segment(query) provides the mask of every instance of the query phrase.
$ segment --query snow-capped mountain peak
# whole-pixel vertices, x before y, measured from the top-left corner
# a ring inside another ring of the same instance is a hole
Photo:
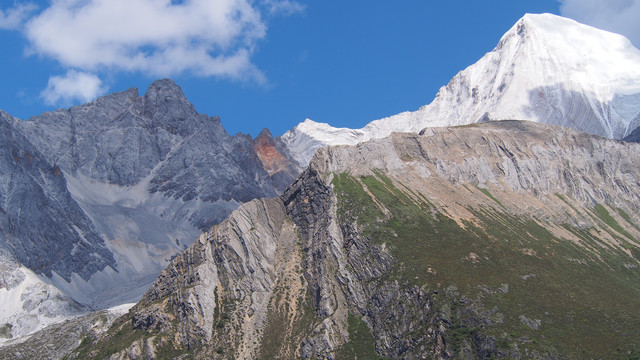
[[[417,132],[426,127],[453,126],[489,120],[526,120],[563,126],[610,138],[622,139],[640,125],[640,52],[623,36],[591,27],[566,18],[550,14],[525,14],[500,40],[496,48],[471,66],[457,74],[446,86],[442,87],[433,102],[413,112],[407,112],[371,122],[361,129],[340,129],[308,120],[286,133],[283,138],[302,165],[308,163],[316,149],[325,145],[354,144],[376,138],[383,138],[394,132]]]
[[[499,46],[511,40],[525,45],[521,50],[522,56],[547,62],[546,69],[556,71],[543,74],[546,81],[560,78],[577,90],[592,91],[601,100],[612,101],[614,95],[631,95],[640,92],[640,50],[636,49],[627,38],[621,35],[605,31],[579,23],[573,20],[550,14],[527,14],[503,37]],[[533,71],[535,64],[530,63]],[[518,37],[522,39],[511,39]]]

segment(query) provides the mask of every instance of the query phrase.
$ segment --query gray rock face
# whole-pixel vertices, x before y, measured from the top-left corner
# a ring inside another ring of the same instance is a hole
[[[0,189],[0,246],[8,252],[16,260],[36,272],[51,277],[53,272],[68,280],[73,272],[86,280],[96,271],[100,271],[109,266],[115,268],[115,261],[112,254],[106,247],[104,241],[96,232],[90,220],[70,195],[63,173],[58,166],[53,165],[18,132],[10,124],[15,120],[3,111],[0,115],[0,181],[3,185]]]
[[[253,149],[250,138],[242,136],[230,137],[225,133],[216,133],[216,124],[209,124],[203,123],[196,133],[185,139],[183,143],[171,153],[170,159],[162,164],[154,174],[150,181],[152,192],[160,192],[167,196],[181,199],[187,201],[198,198],[204,201],[233,200],[240,202],[245,202],[265,194],[269,196],[275,196],[275,191],[269,177]]]
[[[50,161],[58,164],[65,171],[75,175],[79,174],[98,181],[122,186],[136,185],[145,178],[150,177],[150,191],[186,201],[198,198],[204,201],[232,200],[243,202],[262,196],[275,196],[274,186],[252,148],[251,141],[244,136],[229,136],[220,123],[220,118],[198,114],[175,83],[166,79],[154,82],[144,96],[139,96],[136,88],[100,98],[91,103],[64,110],[44,114],[26,121],[16,121],[15,126],[42,152],[48,154]]]
[[[184,219],[176,219],[199,229],[206,229],[225,218],[237,205],[255,198],[276,196],[276,187],[253,148],[252,140],[245,135],[229,136],[220,123],[220,118],[198,114],[177,85],[169,79],[155,81],[144,96],[139,96],[136,88],[99,98],[94,102],[69,109],[42,114],[27,121],[13,120],[13,126],[28,139],[40,153],[45,154],[48,161],[57,164],[62,171],[76,178],[80,185],[95,181],[122,187],[141,186],[148,194],[159,193],[164,197],[179,200],[180,204],[169,205],[183,207],[185,202],[196,201],[212,205],[193,205],[194,210],[164,210],[170,214],[182,211]],[[107,235],[119,233],[103,221],[102,209],[82,201],[87,197],[82,186],[74,186],[74,195],[97,222],[102,223],[99,230]],[[190,239],[178,238],[177,242],[190,243]],[[78,258],[78,262],[85,263],[87,259]],[[125,212],[113,208],[112,213]],[[134,219],[140,228],[145,225]],[[149,226],[149,220],[140,220]],[[103,207],[113,204],[99,203]]]
[[[298,170],[276,147],[276,141],[271,137],[271,154],[282,159],[285,169],[271,174],[258,154],[251,138],[241,134],[229,136],[217,118],[198,113],[173,81],[167,79],[154,82],[142,97],[136,88],[102,97],[88,104],[42,114],[27,121],[16,119],[5,113],[0,114],[0,179],[5,186],[0,189],[0,245],[15,259],[80,303],[99,308],[137,301],[163,268],[201,232],[220,222],[242,203],[258,198],[276,196],[297,174]]]
[[[173,139],[172,135],[166,131],[150,132],[146,127],[141,116],[134,113],[141,111],[142,103],[135,88],[127,91],[100,98],[90,104],[43,114],[28,121],[16,120],[15,125],[35,146],[46,154],[51,162],[57,163],[63,170],[75,173],[80,173],[90,178],[106,182],[122,185],[134,184],[149,173],[158,161],[168,153]]]

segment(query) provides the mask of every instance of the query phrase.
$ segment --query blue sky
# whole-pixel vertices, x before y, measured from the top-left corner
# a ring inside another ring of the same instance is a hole
[[[468,0],[446,1],[409,0],[387,1],[378,0],[320,1],[298,0],[86,0],[20,1],[2,1],[0,8],[0,39],[3,54],[0,64],[3,85],[0,89],[0,109],[22,119],[57,108],[80,104],[100,95],[137,86],[142,94],[154,79],[169,77],[176,81],[199,112],[220,116],[228,133],[244,132],[256,135],[266,126],[276,135],[281,134],[307,118],[337,126],[358,128],[375,119],[418,108],[431,102],[439,88],[444,85],[458,72],[472,64],[495,46],[502,35],[525,13],[554,13],[624,34],[638,46],[640,39],[640,0],[494,0],[486,1]]]

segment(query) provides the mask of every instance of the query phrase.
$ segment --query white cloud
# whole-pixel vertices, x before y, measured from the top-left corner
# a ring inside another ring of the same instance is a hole
[[[30,42],[30,50],[37,54],[53,58],[66,67],[93,71],[102,70],[138,71],[154,76],[169,76],[185,72],[201,76],[225,76],[233,78],[244,78],[251,76],[260,81],[261,76],[249,59],[256,42],[266,35],[266,27],[259,11],[252,5],[251,0],[187,0],[181,3],[173,3],[169,0],[54,0],[50,6],[26,24],[26,35]]]
[[[270,15],[275,15],[282,14],[287,16],[290,15],[303,12],[305,10],[305,6],[295,1],[287,0],[265,0],[265,4],[267,7]]]
[[[636,47],[640,47],[640,0],[560,0],[560,11],[562,15],[592,26],[624,35],[632,41]]]
[[[10,30],[17,29],[22,25],[24,21],[33,11],[37,9],[37,5],[30,3],[26,3],[22,4],[17,4],[12,8],[5,10],[0,9],[0,29]]]
[[[141,73],[154,77],[176,76],[185,73],[201,77],[223,77],[237,80],[264,83],[266,78],[250,59],[259,40],[265,37],[267,29],[265,17],[276,15],[289,15],[303,11],[304,7],[294,0],[60,0],[50,0],[48,6],[35,13],[36,6],[23,2],[5,11],[0,10],[0,29],[20,29],[28,40],[27,54],[53,59],[69,71],[65,76],[53,76],[42,96],[49,103],[78,99],[92,98],[103,87],[98,75],[105,74],[113,75],[123,71]]]
[[[63,104],[67,105],[72,104],[77,101],[87,102],[92,100],[104,93],[107,89],[103,87],[102,81],[96,75],[74,70],[70,70],[63,76],[53,76],[49,79],[47,87],[41,94],[46,104],[50,105]]]

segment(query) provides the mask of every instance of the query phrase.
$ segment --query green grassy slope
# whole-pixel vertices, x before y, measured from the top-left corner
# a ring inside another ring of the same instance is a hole
[[[600,358],[634,359],[640,357],[640,269],[638,265],[636,241],[627,229],[637,227],[619,209],[621,217],[629,220],[623,224],[615,220],[604,205],[581,208],[577,202],[570,206],[591,217],[598,226],[591,229],[580,229],[568,224],[553,224],[523,215],[509,215],[497,196],[484,189],[480,189],[496,206],[475,206],[468,209],[474,216],[473,220],[456,221],[434,205],[436,201],[376,172],[373,176],[355,177],[338,173],[333,178],[334,190],[338,198],[338,215],[340,220],[356,223],[364,236],[370,237],[374,243],[385,244],[397,261],[389,278],[411,285],[416,285],[432,294],[435,307],[447,317],[450,325],[445,334],[447,345],[456,357],[462,357],[465,348],[473,347],[473,337],[480,335],[493,338],[498,348],[495,357],[507,357],[515,351],[526,357],[544,354],[571,359]],[[625,245],[628,250],[608,245],[597,236],[598,232],[606,232]],[[572,239],[556,236],[553,227],[563,227]],[[568,203],[566,196],[560,196]]]

